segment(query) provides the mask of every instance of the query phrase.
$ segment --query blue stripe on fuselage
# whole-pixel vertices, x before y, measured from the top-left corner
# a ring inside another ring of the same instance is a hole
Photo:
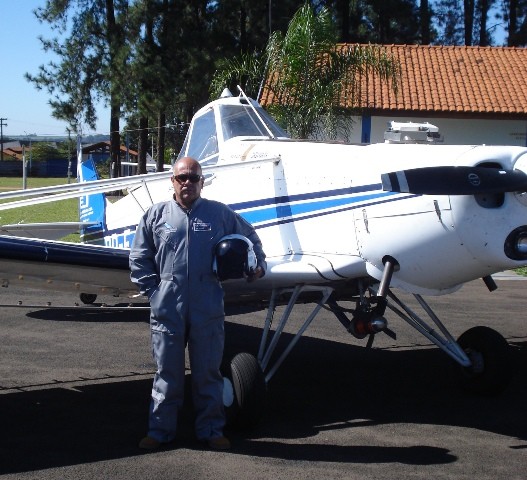
[[[320,192],[289,196],[275,197],[228,205],[245,219],[254,225],[256,229],[268,227],[275,225],[298,221],[358,208],[399,200],[415,196],[413,195],[380,191],[381,185],[373,185],[369,186],[343,189]],[[131,246],[136,228],[130,226],[105,232],[105,245],[120,248]],[[289,203],[313,198],[315,201],[299,203]],[[365,195],[341,196],[346,195],[370,192],[373,192]],[[337,198],[326,198],[337,196],[342,195]],[[247,211],[239,211],[244,209],[252,209]]]
[[[382,190],[382,184],[374,184],[357,187],[351,187],[331,190],[284,196],[276,197],[271,197],[266,199],[262,199],[230,204],[231,208],[237,211],[260,207],[267,205],[275,205],[314,199],[319,199],[331,197]]]
[[[330,209],[332,213],[335,208],[346,206],[354,209],[359,204],[373,200],[378,201],[395,194],[391,192],[380,191],[380,185],[371,185],[364,187],[357,187],[305,194],[279,197],[229,205],[249,222],[255,224],[274,221],[280,219],[298,220],[302,218],[289,218],[295,216],[303,216],[317,213],[321,214]],[[367,194],[357,195],[357,193],[365,193],[372,192]]]

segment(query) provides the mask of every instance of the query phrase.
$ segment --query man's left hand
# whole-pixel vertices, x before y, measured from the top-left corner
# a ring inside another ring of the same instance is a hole
[[[247,282],[252,282],[256,280],[262,276],[264,272],[262,268],[259,265],[253,272],[253,273],[249,275],[248,274],[246,278]]]

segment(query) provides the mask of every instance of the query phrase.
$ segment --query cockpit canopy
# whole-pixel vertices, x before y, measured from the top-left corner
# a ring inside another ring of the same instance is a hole
[[[257,102],[246,97],[236,97],[228,96],[212,102],[198,111],[193,118],[182,148],[178,158],[189,156],[195,158],[203,165],[211,165],[217,163],[223,143],[233,138],[238,137],[257,139],[265,139],[290,138]]]

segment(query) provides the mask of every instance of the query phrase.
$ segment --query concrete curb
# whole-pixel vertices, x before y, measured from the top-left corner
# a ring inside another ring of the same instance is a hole
[[[527,280],[527,277],[520,275],[515,272],[511,270],[507,270],[499,273],[493,274],[492,277],[495,280]]]

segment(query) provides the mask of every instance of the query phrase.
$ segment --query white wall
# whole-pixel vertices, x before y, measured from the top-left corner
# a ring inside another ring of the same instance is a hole
[[[437,118],[429,117],[384,117],[376,116],[371,118],[371,143],[384,142],[384,132],[389,121],[393,120],[403,122],[409,121],[418,122],[428,122],[438,127],[445,144],[474,144],[527,146],[527,120],[502,120],[468,119]],[[361,143],[362,117],[354,117],[354,122],[351,137],[348,141]]]

